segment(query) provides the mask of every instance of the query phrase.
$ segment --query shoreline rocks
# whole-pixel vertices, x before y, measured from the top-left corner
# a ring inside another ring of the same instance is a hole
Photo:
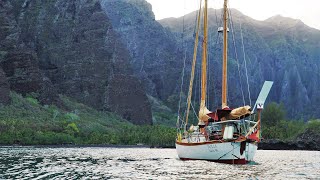
[[[320,134],[311,130],[307,129],[305,132],[297,136],[297,138],[293,140],[285,141],[276,139],[264,140],[260,143],[258,149],[265,150],[303,150],[320,151]]]

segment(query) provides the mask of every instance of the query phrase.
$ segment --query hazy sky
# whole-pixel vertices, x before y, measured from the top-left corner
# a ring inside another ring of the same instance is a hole
[[[309,26],[320,29],[320,0],[230,0],[229,4],[231,8],[235,8],[239,10],[246,15],[258,20],[264,20],[275,15],[281,15],[287,17],[291,17],[295,19],[299,19]],[[162,19],[168,17],[179,17],[183,15],[198,9],[200,0],[146,0],[152,4],[153,10],[157,19]],[[217,9],[222,8],[223,0],[208,0],[209,6]]]

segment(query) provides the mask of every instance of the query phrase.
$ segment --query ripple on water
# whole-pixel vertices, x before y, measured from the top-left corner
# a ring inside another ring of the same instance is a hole
[[[255,162],[250,163],[246,165],[234,165],[222,164],[204,161],[182,161],[178,159],[174,149],[123,148],[41,148],[23,147],[17,148],[7,147],[5,148],[0,148],[0,179],[59,179],[63,178],[74,179],[80,178],[97,179],[135,179],[139,178],[146,179],[188,179],[193,178],[200,179],[316,179],[320,177],[320,152],[310,151],[258,151],[255,158]]]

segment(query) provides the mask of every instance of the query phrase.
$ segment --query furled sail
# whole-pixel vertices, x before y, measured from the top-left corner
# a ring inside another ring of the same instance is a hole
[[[244,107],[240,107],[232,110],[228,116],[227,118],[230,119],[237,119],[241,117],[250,115],[252,110],[250,106],[242,106]]]
[[[210,117],[209,118],[208,114],[212,113],[212,112],[208,110],[204,103],[201,103],[200,109],[199,112],[199,125],[204,123],[208,122],[208,121]]]

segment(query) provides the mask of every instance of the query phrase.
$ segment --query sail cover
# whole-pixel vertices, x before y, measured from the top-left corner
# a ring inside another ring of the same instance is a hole
[[[240,107],[232,110],[228,116],[227,118],[230,119],[237,119],[241,117],[250,115],[251,113],[251,107],[249,106],[242,106],[244,107]]]
[[[204,122],[208,122],[208,121],[210,117],[209,118],[208,114],[212,113],[212,112],[208,110],[206,106],[202,106],[200,109],[199,114],[199,124],[203,123]]]

